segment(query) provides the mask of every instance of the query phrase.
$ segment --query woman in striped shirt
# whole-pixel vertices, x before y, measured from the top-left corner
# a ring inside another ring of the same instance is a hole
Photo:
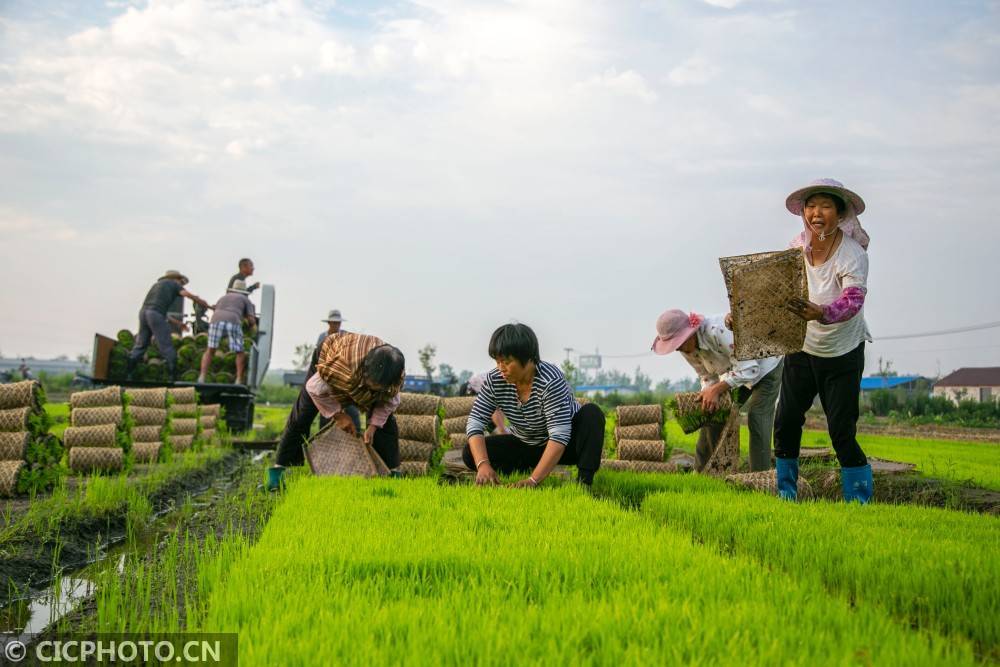
[[[590,485],[600,464],[603,445],[605,417],[600,408],[592,404],[579,406],[560,368],[540,360],[538,341],[531,328],[522,324],[508,324],[500,327],[493,333],[489,345],[489,353],[498,366],[489,372],[473,407],[467,423],[468,442],[463,451],[463,458],[467,466],[476,470],[476,484],[499,484],[498,473],[530,472],[529,477],[514,483],[516,487],[534,487],[546,478],[557,464],[577,465],[579,482]],[[508,421],[508,434],[486,436],[485,431],[496,409],[502,410]]]

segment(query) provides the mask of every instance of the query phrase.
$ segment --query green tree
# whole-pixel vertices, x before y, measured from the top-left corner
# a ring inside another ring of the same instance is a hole
[[[428,379],[432,379],[433,375],[434,365],[433,361],[436,354],[436,346],[430,343],[421,348],[418,352],[419,361]]]
[[[304,343],[294,347],[294,360],[293,365],[296,370],[306,370],[309,366],[314,349],[314,345],[310,343]]]

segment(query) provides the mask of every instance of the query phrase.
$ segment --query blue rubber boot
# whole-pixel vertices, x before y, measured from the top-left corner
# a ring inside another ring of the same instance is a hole
[[[873,479],[872,470],[870,465],[855,467],[842,467],[841,471],[843,495],[845,502],[857,501],[863,504],[867,504],[873,496]]]
[[[793,501],[797,500],[797,484],[799,469],[799,462],[798,458],[789,459],[781,458],[776,458],[776,469],[778,496],[783,499]]]
[[[266,490],[270,492],[275,492],[280,491],[283,486],[283,481],[284,467],[273,466],[267,470],[268,476]]]

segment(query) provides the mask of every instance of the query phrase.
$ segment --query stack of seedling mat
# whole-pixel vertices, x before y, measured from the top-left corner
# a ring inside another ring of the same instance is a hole
[[[662,435],[663,413],[662,406],[655,405],[619,406],[616,410],[617,422],[615,432],[617,459],[602,461],[602,467],[613,470],[622,470],[636,472],[672,472],[677,469],[676,465],[664,461],[666,449]]]
[[[169,388],[170,397],[168,410],[171,421],[171,434],[168,439],[174,452],[181,452],[190,450],[199,435],[201,426],[199,407],[197,403],[197,395],[194,387]]]
[[[193,336],[180,337],[174,336],[172,341],[177,354],[177,371],[179,380],[193,382],[198,379],[202,357],[208,346],[208,335],[203,333]],[[236,353],[229,350],[227,337],[222,337],[219,347],[211,358],[206,379],[210,382],[229,384],[235,382],[236,366]],[[117,335],[117,342],[110,353],[109,370],[109,378],[115,381],[124,380],[127,369],[127,357],[134,344],[135,335],[127,330],[120,330]],[[161,382],[169,379],[165,364],[156,345],[150,345],[136,368],[135,379],[140,381]],[[244,351],[250,352],[253,339],[244,334]]]
[[[58,479],[61,469],[59,464],[63,451],[62,444],[57,437],[49,433],[50,420],[44,409],[45,398],[44,391],[38,382],[29,380],[22,382],[0,385],[0,497],[23,493],[35,493],[52,487]]]
[[[167,388],[150,388],[148,389],[129,389],[125,392],[129,402],[129,411],[133,419],[133,449],[136,462],[149,463],[165,460],[171,431],[170,417],[167,410],[168,392]]]
[[[70,397],[70,425],[64,433],[64,442],[69,451],[68,460],[70,470],[83,473],[96,471],[107,472],[121,471],[127,467],[132,446],[132,427],[134,422],[131,413],[127,410],[128,402],[120,387],[111,386],[102,389],[72,393]]]
[[[475,402],[476,396],[456,397],[443,399],[443,409],[444,415],[443,426],[452,449],[462,449],[467,443],[466,428],[469,415]]]
[[[404,392],[400,394],[400,403],[395,412],[399,433],[400,461],[400,473],[409,476],[427,475],[429,469],[431,458],[438,446],[439,408],[441,399],[437,396]]]
[[[199,419],[201,432],[201,439],[205,442],[210,441],[215,435],[221,417],[220,404],[212,404],[210,405],[200,405],[200,415]]]

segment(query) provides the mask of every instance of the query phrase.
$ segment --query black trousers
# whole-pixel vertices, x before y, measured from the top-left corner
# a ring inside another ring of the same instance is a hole
[[[317,408],[303,385],[287,419],[285,428],[279,441],[275,461],[276,465],[287,466],[303,465],[304,457],[302,446],[309,436],[314,421],[319,413]],[[348,405],[343,409],[351,418],[359,435],[361,432],[360,413],[357,407],[353,405]],[[320,417],[320,428],[324,427],[330,420]],[[395,442],[398,462],[398,434]]]
[[[866,465],[867,459],[856,438],[856,426],[859,415],[860,384],[864,366],[864,341],[857,348],[839,357],[827,358],[814,356],[804,352],[785,356],[781,388],[774,428],[775,456],[779,458],[799,458],[801,438],[806,413],[818,393],[826,416],[831,442],[842,467],[854,467]]]
[[[603,447],[605,423],[605,416],[596,404],[585,404],[573,417],[570,441],[559,460],[559,464],[577,466],[579,480],[589,485],[600,465]],[[499,473],[508,474],[515,472],[530,472],[539,463],[546,446],[534,446],[526,444],[513,435],[505,434],[485,437],[487,452],[492,467]],[[475,462],[470,448],[467,443],[462,451],[463,460],[468,468],[475,469]]]

